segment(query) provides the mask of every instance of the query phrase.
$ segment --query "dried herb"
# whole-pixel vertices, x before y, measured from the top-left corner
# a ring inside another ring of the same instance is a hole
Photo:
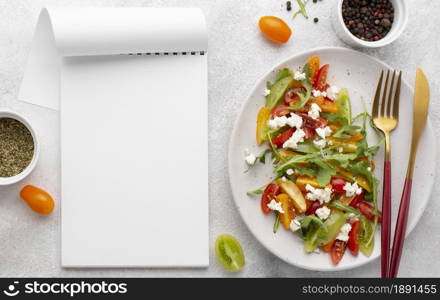
[[[0,177],[12,177],[22,172],[29,164],[33,158],[34,150],[34,142],[31,134],[24,124],[12,118],[0,118]]]

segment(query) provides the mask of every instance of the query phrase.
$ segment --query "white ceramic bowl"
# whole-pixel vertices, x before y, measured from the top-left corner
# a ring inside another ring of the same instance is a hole
[[[40,150],[38,141],[37,136],[35,131],[26,118],[19,114],[5,109],[0,109],[0,118],[11,118],[16,120],[24,124],[30,132],[32,136],[34,144],[34,152],[33,157],[31,161],[27,167],[20,173],[14,176],[10,177],[0,177],[0,186],[4,186],[8,185],[13,184],[23,179],[29,175],[33,170],[37,163],[39,156],[39,152]]]
[[[354,47],[375,48],[381,47],[389,44],[396,40],[401,34],[404,30],[408,21],[408,9],[405,0],[390,0],[393,5],[394,9],[394,20],[390,32],[383,38],[377,41],[364,41],[358,38],[351,33],[347,28],[344,23],[342,15],[342,4],[344,0],[334,0],[334,6],[332,9],[332,21],[333,27],[335,31],[339,38],[349,45]]]

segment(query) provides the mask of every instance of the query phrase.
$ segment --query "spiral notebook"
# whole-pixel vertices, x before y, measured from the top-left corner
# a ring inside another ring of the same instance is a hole
[[[60,111],[61,154],[61,264],[65,267],[202,267],[208,265],[208,199],[207,72],[207,35],[204,17],[200,9],[178,8],[94,8],[60,9],[42,10],[38,24],[19,96],[21,100]]]

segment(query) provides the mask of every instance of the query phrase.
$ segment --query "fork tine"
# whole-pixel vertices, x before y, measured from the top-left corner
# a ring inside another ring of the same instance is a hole
[[[386,100],[386,99],[388,92],[388,83],[390,71],[388,70],[387,72],[384,86],[384,90],[382,95],[381,108],[381,112],[380,112],[382,117],[385,116]]]
[[[373,107],[372,114],[373,118],[375,118],[379,116],[378,114],[380,102],[380,98],[382,85],[384,71],[382,70],[380,74],[380,75],[377,86],[376,91],[373,102]]]
[[[393,114],[393,118],[397,120],[398,120],[399,114],[399,107],[400,97],[401,83],[402,71],[400,71],[399,74],[396,86],[396,90],[394,98]]]
[[[396,72],[394,69],[391,79],[391,83],[389,89],[390,89],[389,92],[387,104],[386,111],[386,115],[384,116],[390,117],[391,115],[391,108],[393,104],[393,99],[394,81],[396,73]]]

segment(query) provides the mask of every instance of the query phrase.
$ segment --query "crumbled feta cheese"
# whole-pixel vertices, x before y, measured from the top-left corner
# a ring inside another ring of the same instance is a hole
[[[287,125],[291,127],[301,128],[303,123],[303,119],[298,115],[293,113],[288,117],[286,116],[276,117],[268,121],[268,126],[273,129],[278,129]]]
[[[265,97],[266,96],[270,95],[271,91],[271,90],[266,88],[266,90],[265,88],[263,93]]]
[[[346,196],[349,197],[351,197],[355,195],[355,194],[358,195],[362,193],[362,188],[358,186],[356,182],[355,182],[352,184],[348,182],[344,185],[343,189],[346,191]]]
[[[268,208],[274,211],[278,211],[278,212],[283,214],[284,212],[283,207],[282,209],[282,205],[281,203],[276,201],[273,198],[269,204],[267,204],[267,206]]]
[[[341,228],[340,232],[336,238],[338,240],[340,240],[346,242],[348,241],[349,237],[348,235],[352,228],[351,224],[347,223],[345,223]]]
[[[316,103],[312,103],[310,108],[308,112],[308,116],[315,120],[319,118],[320,116],[320,112],[322,111],[320,107]]]
[[[302,127],[303,121],[302,117],[296,114],[292,113],[289,118],[287,118],[286,124],[290,126],[291,127],[297,127],[295,128],[300,129]]]
[[[290,224],[290,230],[293,232],[295,232],[299,230],[301,226],[301,224],[297,218],[296,218],[292,220]]]
[[[304,141],[305,133],[302,129],[297,129],[287,141],[283,143],[283,148],[293,148],[293,149],[297,148],[298,144],[299,143]]]
[[[326,146],[327,142],[325,139],[321,139],[317,140],[314,140],[313,143],[319,148],[324,148]]]
[[[254,165],[256,161],[257,157],[247,149],[246,148],[244,152],[245,154],[245,160],[248,165]]]
[[[333,141],[329,140],[331,141],[328,141],[329,146],[330,145],[333,145],[334,144]]]
[[[295,71],[294,75],[294,79],[300,81],[306,79],[306,74],[302,72],[298,71]]]
[[[286,172],[287,175],[293,175],[294,174],[294,170],[292,169],[287,169]]]
[[[331,212],[331,211],[328,207],[324,206],[320,208],[318,208],[315,212],[315,213],[320,219],[324,220],[328,218]]]
[[[341,154],[343,152],[343,148],[341,147],[340,146],[338,150]]]
[[[280,117],[276,117],[268,121],[268,126],[273,129],[278,129],[286,125],[287,121],[287,117],[286,116],[282,116]]]
[[[312,201],[319,200],[321,204],[330,202],[332,193],[331,189],[327,187],[323,189],[315,188],[309,184],[307,184],[305,189],[309,192],[306,194],[306,198]]]
[[[327,92],[327,97],[332,100],[335,100],[337,96],[337,95],[339,92],[339,88],[336,86],[332,86],[328,88],[326,92]]]
[[[285,182],[287,181],[287,178],[284,176],[280,179]]]
[[[323,128],[319,127],[315,129],[315,130],[318,135],[319,136],[324,139],[328,136],[330,136],[332,132],[332,131],[329,126],[327,126]]]
[[[371,172],[371,170],[372,170],[370,166],[369,168],[368,166],[367,171]]]
[[[327,97],[327,92],[318,90],[313,90],[312,93],[313,97]]]

